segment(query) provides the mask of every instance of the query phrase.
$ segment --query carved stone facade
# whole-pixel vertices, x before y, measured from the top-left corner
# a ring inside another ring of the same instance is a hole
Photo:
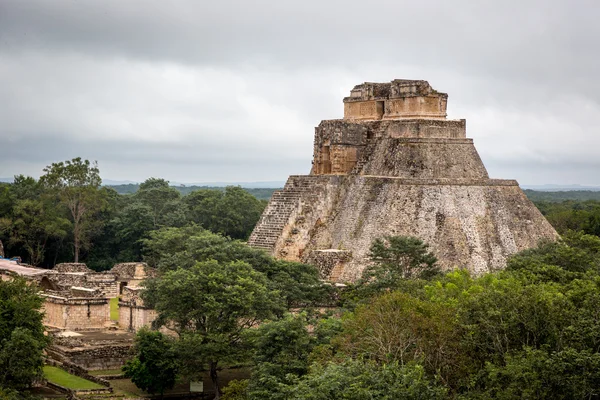
[[[524,194],[514,180],[490,179],[471,139],[466,137],[466,120],[446,120],[447,94],[435,92],[426,81],[395,80],[390,83],[367,83],[356,86],[344,101],[345,115],[344,120],[324,120],[315,130],[313,165],[309,176],[290,176],[283,190],[275,192],[249,240],[251,246],[265,249],[276,257],[291,260],[316,263],[334,281],[351,281],[357,279],[368,262],[368,251],[373,239],[387,235],[407,235],[419,237],[429,244],[445,269],[466,268],[477,274],[503,268],[508,256],[518,251],[535,246],[540,239],[556,239],[556,232]],[[344,253],[344,260],[333,262],[330,258]],[[381,107],[372,102],[382,102]]]
[[[344,119],[356,120],[408,119],[413,118],[445,119],[448,95],[434,90],[427,81],[419,80],[395,80],[390,83],[372,83],[366,82],[353,88],[349,97],[344,98]]]

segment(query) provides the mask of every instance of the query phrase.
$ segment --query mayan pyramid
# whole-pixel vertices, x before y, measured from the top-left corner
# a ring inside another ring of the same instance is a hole
[[[367,256],[371,242],[376,238],[388,235],[409,235],[418,237],[428,243],[444,268],[466,268],[476,274],[503,268],[509,255],[524,249],[536,246],[540,239],[556,239],[556,232],[522,191],[515,180],[490,179],[471,139],[466,137],[466,120],[446,120],[447,94],[435,91],[426,80],[395,80],[390,83],[366,83],[353,87],[349,97],[344,98],[344,119],[323,120],[315,130],[313,163],[310,175],[290,176],[284,188],[275,192],[248,241],[251,246],[264,249],[279,258],[313,263],[320,268],[322,276],[333,281],[351,281],[357,279],[368,262]]]

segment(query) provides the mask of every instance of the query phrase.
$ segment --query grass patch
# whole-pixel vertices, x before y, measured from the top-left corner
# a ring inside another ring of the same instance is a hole
[[[119,304],[118,306],[119,299],[117,298],[111,298],[110,301],[110,319],[113,321],[119,321]]]
[[[122,370],[120,369],[109,369],[105,370],[98,370],[88,371],[89,374],[93,376],[112,375],[119,375],[123,374]]]
[[[45,378],[51,382],[67,388],[74,389],[102,389],[105,387],[98,384],[79,377],[71,374],[57,367],[51,366],[44,366],[43,369]]]

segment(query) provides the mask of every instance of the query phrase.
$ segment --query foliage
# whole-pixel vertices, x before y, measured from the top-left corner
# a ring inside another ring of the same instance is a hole
[[[185,201],[190,211],[191,220],[195,223],[213,232],[222,234],[237,239],[247,239],[261,215],[265,205],[249,193],[240,187],[228,186],[224,192],[212,190],[198,190],[186,196]]]
[[[81,158],[54,163],[44,169],[44,174],[39,180],[21,175],[15,176],[13,184],[0,183],[0,240],[4,242],[6,253],[11,257],[20,257],[30,264],[48,268],[60,262],[69,262],[76,258],[97,271],[105,270],[120,262],[142,261],[143,255],[143,242],[151,232],[168,227],[182,227],[192,224],[198,224],[223,235],[241,239],[247,239],[266,204],[238,186],[217,189],[199,188],[178,188],[170,186],[164,179],[150,178],[136,186],[132,194],[122,195],[110,187],[100,187],[101,182],[97,165]],[[271,189],[250,189],[254,194],[267,190],[266,198],[270,197]]]
[[[269,256],[262,250],[252,248],[240,241],[230,239],[210,232],[198,226],[188,226],[180,228],[164,228],[150,233],[149,238],[142,241],[146,255],[145,259],[150,265],[158,267],[162,271],[168,271],[180,268],[189,269],[197,262],[215,260],[221,263],[229,263],[236,260],[245,262],[266,276],[268,285],[271,290],[277,290],[285,302],[286,309],[295,306],[318,305],[329,300],[332,288],[320,281],[318,271],[315,267],[301,263],[276,260]]]
[[[221,398],[223,400],[247,400],[247,390],[249,381],[245,379],[246,380],[231,380],[226,387],[222,389],[223,394]]]
[[[133,350],[135,355],[132,359],[128,360],[123,369],[125,376],[131,378],[131,381],[139,388],[152,394],[156,393],[163,394],[165,390],[173,388],[175,383],[178,370],[177,358],[174,349],[174,342],[169,338],[160,332],[150,330],[143,328],[137,333]]]
[[[69,161],[54,163],[44,169],[45,174],[40,179],[40,184],[55,193],[60,201],[69,211],[73,224],[74,256],[74,261],[79,262],[80,249],[87,249],[91,244],[91,237],[98,228],[101,222],[94,218],[95,214],[101,210],[105,201],[103,194],[105,192],[99,190],[101,180],[97,163],[91,163],[78,157]]]
[[[428,249],[428,245],[416,237],[404,236],[389,236],[376,239],[372,242],[369,255],[371,263],[364,269],[361,279],[342,294],[345,306],[351,309],[366,299],[389,290],[400,290],[409,291],[424,286],[423,280],[429,280],[440,274],[440,269],[437,264],[437,259]]]
[[[225,263],[213,261],[198,262],[189,269],[179,269],[166,272],[160,279],[150,280],[143,296],[147,305],[155,309],[158,315],[154,323],[155,327],[164,326],[177,332],[179,339],[176,344],[182,370],[185,375],[193,377],[198,375],[205,365],[209,365],[211,378],[218,389],[217,367],[219,362],[233,361],[241,358],[245,349],[243,338],[244,331],[273,316],[275,311],[282,307],[281,298],[277,291],[269,289],[265,276],[252,268],[249,264],[239,261]]]
[[[580,201],[568,200],[559,203],[548,201],[536,201],[536,205],[556,230],[561,234],[565,233],[570,230],[578,231],[582,231],[588,234],[600,235],[600,192],[592,192],[596,194],[595,200]]]
[[[172,185],[172,187],[180,192],[183,197],[193,192],[200,190],[223,191],[225,190],[227,186],[202,186],[192,185],[188,186],[184,185]],[[259,200],[269,200],[271,197],[274,191],[280,189],[280,187],[276,188],[253,188],[243,187],[242,189],[255,197]],[[109,185],[110,188],[113,189],[120,194],[132,194],[139,190],[140,184],[122,184],[118,185]]]
[[[596,190],[576,190],[554,191],[538,191],[529,189],[525,189],[524,192],[530,200],[537,203],[539,202],[556,203],[568,201],[581,202],[592,200],[600,200],[600,191]]]
[[[396,362],[380,365],[373,362],[364,362],[360,360],[348,359],[341,363],[329,363],[325,366],[315,365],[309,374],[301,380],[289,398],[294,399],[312,400],[341,399],[357,400],[370,399],[392,400],[399,399],[445,399],[447,390],[428,377],[423,367],[413,363],[402,365]]]
[[[294,384],[298,377],[307,373],[309,365],[309,356],[316,343],[314,337],[309,334],[307,327],[307,316],[303,314],[296,316],[288,314],[285,318],[261,325],[258,329],[251,331],[253,352],[253,359],[255,366],[247,390],[249,398],[254,399],[269,398],[274,400],[279,399],[287,399],[290,394],[290,385]]]
[[[48,339],[44,334],[44,328],[42,324],[42,315],[40,311],[42,300],[37,293],[37,287],[33,285],[28,285],[24,279],[18,278],[11,281],[0,281],[0,388],[20,390],[28,388],[35,379],[41,377],[43,361],[42,352],[48,343]]]

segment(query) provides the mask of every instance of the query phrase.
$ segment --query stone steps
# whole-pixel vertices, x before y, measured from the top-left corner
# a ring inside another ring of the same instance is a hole
[[[366,164],[370,159],[375,150],[376,145],[374,140],[372,142],[367,144],[364,149],[362,157],[359,159],[349,174],[352,175],[360,175],[363,169]]]
[[[340,278],[344,268],[344,264],[338,263],[339,264],[335,265],[331,272],[329,277],[328,280],[332,282],[338,282]]]
[[[274,192],[268,205],[251,235],[248,241],[249,246],[263,249],[272,252],[283,230],[288,223],[291,215],[299,207],[301,198],[314,198],[310,195],[314,190],[315,186],[322,178],[318,176],[292,176],[288,180],[282,190]]]

